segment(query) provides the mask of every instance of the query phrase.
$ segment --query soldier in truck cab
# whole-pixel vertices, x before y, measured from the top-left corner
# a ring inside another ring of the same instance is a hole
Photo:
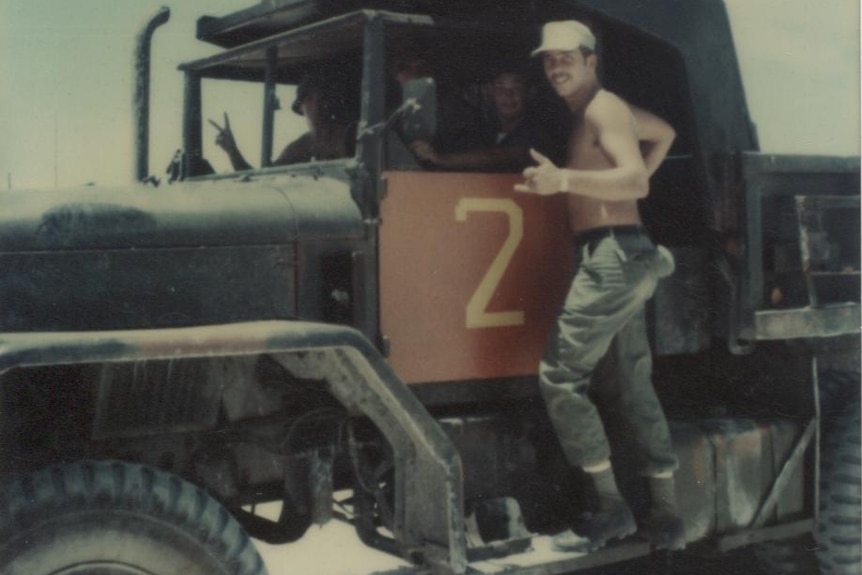
[[[634,107],[601,86],[596,73],[595,37],[587,26],[577,21],[548,22],[543,28],[542,43],[532,54],[542,56],[547,79],[575,118],[565,166],[559,167],[540,154],[532,152],[538,165],[524,170],[525,182],[516,186],[517,191],[542,195],[567,194],[570,227],[574,235],[578,268],[539,367],[540,386],[550,416],[569,464],[585,471],[595,489],[594,508],[573,522],[572,530],[554,536],[554,546],[559,550],[590,551],[638,530],[632,512],[617,488],[608,440],[599,414],[589,395],[593,393],[617,398],[620,413],[634,434],[640,471],[649,480],[652,508],[643,526],[654,547],[677,550],[685,547],[685,531],[677,510],[673,475],[678,463],[671,444],[667,421],[652,386],[652,358],[647,338],[644,308],[660,278],[673,273],[673,258],[666,249],[654,245],[642,226],[637,201],[648,194],[649,178],[665,158],[676,132],[660,118]],[[592,378],[601,361],[616,373],[612,381]]]
[[[306,118],[308,131],[286,146],[280,154],[272,163],[276,166],[349,157],[353,154],[355,142],[355,125],[352,129],[346,117],[346,109],[339,100],[336,91],[324,76],[317,74],[304,76],[297,88],[296,97],[291,107],[293,112]],[[211,124],[219,131],[215,143],[227,153],[234,170],[248,170],[252,168],[239,150],[231,130],[228,117],[225,112],[225,123],[223,127],[210,120]]]
[[[543,127],[528,117],[528,100],[531,92],[526,73],[515,63],[507,62],[500,65],[487,87],[493,106],[493,118],[483,130],[483,147],[462,152],[439,153],[429,141],[417,140],[409,146],[420,160],[442,168],[465,169],[522,169],[530,163],[529,149],[543,147]]]
[[[481,126],[478,120],[477,110],[473,110],[457,93],[457,88],[440,76],[427,55],[432,50],[417,44],[406,46],[401,49],[395,62],[394,77],[399,87],[403,87],[408,81],[424,78],[434,79],[436,83],[437,109],[437,127],[436,134],[430,144],[438,151],[445,153],[457,153],[475,149],[481,146]],[[414,143],[409,140],[408,145]]]

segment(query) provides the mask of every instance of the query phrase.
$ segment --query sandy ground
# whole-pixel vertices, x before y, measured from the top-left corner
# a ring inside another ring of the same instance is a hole
[[[255,544],[264,560],[270,575],[416,575],[417,570],[404,560],[370,548],[361,543],[353,527],[341,521],[332,520],[322,526],[313,525],[301,540],[291,544],[271,545],[255,539]],[[670,561],[654,556],[579,572],[588,575],[764,575],[750,551],[743,549],[713,559],[700,558],[687,554],[677,555]],[[497,561],[493,560],[475,565],[482,571],[492,573],[508,565],[534,565],[553,553],[550,549],[550,537],[534,538],[531,550],[524,554]],[[281,504],[267,504],[258,507],[256,512],[275,520]]]
[[[331,521],[323,526],[312,526],[302,539],[296,543],[284,545],[271,545],[258,541],[254,541],[267,566],[270,575],[367,575],[372,573],[391,572],[403,574],[410,570],[407,562],[389,555],[364,546],[359,540],[352,526],[339,521]]]
[[[364,546],[358,539],[352,527],[339,521],[331,521],[323,526],[312,526],[303,538],[296,543],[277,546],[255,541],[271,575],[408,575],[415,572],[407,562]],[[673,566],[662,568],[650,563],[648,558],[636,561],[612,565],[580,573],[595,575],[756,575],[762,574],[748,553],[732,553],[715,561],[681,557],[675,560]]]
[[[364,546],[359,540],[352,526],[338,521],[331,521],[322,527],[315,526],[299,541],[291,545],[275,546],[255,541],[271,575],[406,575],[417,572],[408,562]],[[551,556],[558,558],[566,556],[550,551],[550,537],[538,537],[533,542],[532,548],[528,552],[498,560],[483,561],[473,565],[484,572],[492,573],[508,566],[523,565],[534,565]]]

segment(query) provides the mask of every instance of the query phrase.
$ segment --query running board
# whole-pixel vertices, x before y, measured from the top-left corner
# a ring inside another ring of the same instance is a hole
[[[555,551],[551,548],[552,536],[537,536],[532,538],[530,548],[521,553],[483,561],[469,562],[467,570],[468,575],[492,574],[543,575],[556,575],[629,560],[649,555],[652,547],[646,540],[634,539],[610,545],[600,550],[589,553],[567,553]]]

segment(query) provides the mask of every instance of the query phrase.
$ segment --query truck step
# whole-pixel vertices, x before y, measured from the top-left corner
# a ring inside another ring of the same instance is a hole
[[[542,535],[530,538],[528,547],[521,552],[498,558],[470,561],[467,572],[475,574],[491,574],[516,572],[520,575],[553,575],[575,571],[628,560],[648,555],[651,551],[651,546],[647,541],[636,537],[609,545],[603,549],[589,553],[558,552],[551,548],[552,536]]]

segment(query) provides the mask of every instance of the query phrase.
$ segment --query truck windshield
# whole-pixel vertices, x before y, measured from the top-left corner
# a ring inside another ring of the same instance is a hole
[[[282,34],[182,66],[193,82],[200,82],[200,118],[189,117],[192,132],[200,126],[198,149],[217,173],[352,157],[359,114],[359,101],[362,65],[361,60],[362,28],[360,19],[345,18],[323,26],[314,26]]]

